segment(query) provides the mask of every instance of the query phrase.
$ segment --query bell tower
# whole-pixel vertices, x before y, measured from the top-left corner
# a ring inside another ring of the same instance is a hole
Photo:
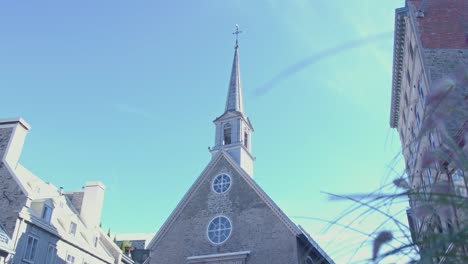
[[[251,153],[251,138],[253,131],[254,131],[249,119],[244,113],[241,81],[240,76],[239,54],[238,35],[243,31],[239,31],[238,25],[236,25],[236,31],[232,34],[236,35],[236,41],[233,62],[225,109],[224,113],[213,121],[216,127],[215,138],[215,146],[209,149],[213,156],[218,152],[222,150],[226,151],[240,166],[245,171],[251,176],[253,176],[253,163],[255,159]]]

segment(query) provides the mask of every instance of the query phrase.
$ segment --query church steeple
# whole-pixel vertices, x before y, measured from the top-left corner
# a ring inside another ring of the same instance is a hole
[[[242,88],[240,76],[240,71],[238,49],[238,42],[236,38],[236,43],[234,57],[232,67],[231,75],[228,92],[226,103],[225,111],[234,111],[243,112],[243,107]],[[238,30],[235,32],[239,32]]]
[[[209,149],[214,157],[216,153],[223,150],[229,154],[249,175],[253,176],[253,162],[255,159],[251,153],[251,137],[253,130],[253,128],[248,117],[244,114],[241,82],[240,75],[239,55],[238,34],[241,32],[236,24],[236,31],[232,34],[236,34],[236,42],[232,67],[226,103],[224,114],[214,120],[216,127],[215,147]]]

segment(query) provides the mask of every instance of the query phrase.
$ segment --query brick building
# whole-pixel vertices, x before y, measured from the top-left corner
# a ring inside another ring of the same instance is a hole
[[[224,113],[214,120],[215,128],[215,146],[209,149],[213,158],[182,199],[148,246],[150,257],[145,263],[150,264],[182,263],[243,264],[247,263],[264,264],[290,264],[335,263],[302,228],[291,221],[253,179],[253,164],[255,159],[251,152],[253,127],[249,119],[244,113],[240,75],[238,47],[236,43],[226,105]]]
[[[468,0],[407,0],[405,7],[396,10],[395,19],[395,29],[392,95],[390,121],[390,126],[398,130],[402,146],[402,151],[406,164],[406,170],[411,187],[414,192],[410,196],[410,207],[408,217],[413,240],[419,247],[423,260],[444,263],[450,255],[467,254],[466,240],[462,241],[454,234],[458,234],[468,227],[466,211],[467,181],[466,162],[457,162],[463,157],[467,157],[468,104]],[[462,203],[445,200],[441,197],[457,197]],[[444,241],[433,240],[437,233],[444,237]]]

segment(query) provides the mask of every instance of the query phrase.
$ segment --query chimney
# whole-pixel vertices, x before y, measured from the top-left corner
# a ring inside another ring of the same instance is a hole
[[[83,199],[81,207],[80,215],[83,222],[89,227],[98,227],[100,223],[101,218],[101,214],[104,200],[105,187],[103,183],[99,182],[87,182],[83,190],[84,192]]]
[[[31,127],[21,118],[12,118],[10,119],[0,119],[0,155],[3,160],[14,170],[16,167],[19,160],[27,133]]]

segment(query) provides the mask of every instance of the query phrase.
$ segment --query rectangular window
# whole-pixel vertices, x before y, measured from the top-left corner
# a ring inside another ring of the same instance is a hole
[[[421,78],[418,82],[418,90],[421,103],[421,104],[424,109],[425,105],[425,98],[423,88],[422,82],[423,82]]]
[[[56,254],[57,256],[57,250],[55,246],[51,244],[49,244],[47,254],[46,260],[46,264],[55,264]]]
[[[408,67],[407,69],[407,73],[406,71],[407,76],[408,84],[411,85],[411,78],[410,73]]]
[[[248,147],[248,143],[249,145],[248,139],[249,141],[248,133],[246,132],[244,132],[244,145],[247,149]]]
[[[74,264],[75,262],[75,257],[69,254],[67,256],[66,263],[69,264]]]
[[[436,146],[433,134],[431,131],[429,134],[429,138],[430,144],[433,150],[434,149],[436,148]]]
[[[417,152],[419,145],[419,139],[417,139],[417,136],[414,130],[414,127],[411,127],[411,133],[413,138],[412,139],[412,143],[413,143],[416,150]]]
[[[37,251],[38,238],[31,236],[29,236],[28,239],[24,256],[24,260],[25,260],[31,263],[34,263],[36,251]]]
[[[98,243],[98,238],[96,235],[93,239],[93,243],[94,247],[97,247]]]
[[[431,169],[427,169],[427,175],[429,180],[429,184],[432,185],[433,183],[433,178],[432,174]]]
[[[77,224],[73,222],[71,222],[70,225],[69,230],[69,234],[73,235],[74,236],[75,236],[77,228]]]
[[[421,178],[421,184],[425,197],[428,198],[428,194],[427,192],[425,180],[423,175],[422,172],[420,176]]]
[[[416,165],[415,164],[415,158],[412,150],[410,149],[412,148],[409,149],[411,161],[412,162],[412,166]]]
[[[231,144],[231,127],[229,126],[230,127],[225,127],[224,130],[224,139],[223,143],[224,145],[228,145]]]
[[[466,196],[467,192],[467,186],[465,182],[465,178],[463,170],[459,169],[457,169],[452,175],[452,179],[455,190],[455,193],[460,196]]]
[[[52,208],[49,206],[45,204],[44,205],[42,215],[42,219],[49,223],[50,223],[52,212]]]
[[[419,112],[417,106],[415,106],[415,115],[417,122],[419,130],[420,128],[421,130],[421,126],[422,124]]]
[[[409,49],[410,55],[412,60],[414,60],[414,52],[411,42],[409,44]]]

